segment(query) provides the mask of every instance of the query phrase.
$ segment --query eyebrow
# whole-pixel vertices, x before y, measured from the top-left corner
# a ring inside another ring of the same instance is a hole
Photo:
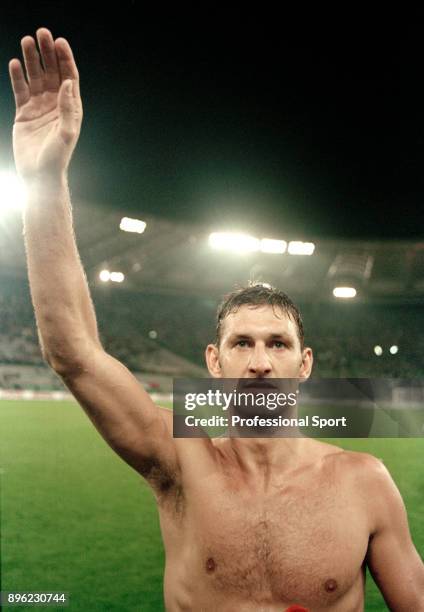
[[[272,333],[267,336],[267,339],[276,340],[283,340],[288,343],[293,343],[293,339],[292,335],[288,332],[281,332],[279,333]],[[232,342],[238,340],[252,340],[252,335],[248,333],[234,333],[229,336],[229,341]]]

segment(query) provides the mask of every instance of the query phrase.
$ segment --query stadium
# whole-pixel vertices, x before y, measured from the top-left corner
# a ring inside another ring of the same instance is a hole
[[[207,228],[147,218],[143,234],[121,231],[122,214],[118,211],[106,216],[91,203],[75,204],[75,228],[97,315],[102,341],[107,351],[125,363],[162,406],[171,406],[172,377],[206,377],[203,349],[214,338],[214,315],[220,296],[234,286],[254,280],[282,285],[301,304],[308,342],[314,347],[316,377],[391,378],[421,379],[424,372],[424,337],[422,333],[420,306],[424,291],[422,280],[424,253],[421,243],[386,241],[316,241],[311,256],[286,253],[237,252],[213,249]],[[1,353],[0,378],[2,445],[2,470],[3,590],[16,583],[22,591],[47,582],[53,591],[64,587],[73,594],[72,607],[77,610],[92,609],[139,609],[134,602],[142,595],[142,610],[161,610],[162,548],[152,495],[99,438],[60,380],[43,361],[39,346],[26,273],[19,215],[9,214],[1,232],[1,257],[4,264],[1,280]],[[421,515],[422,439],[372,439],[340,440],[343,447],[370,452],[383,459],[390,469],[406,501],[412,533],[419,551],[424,549]],[[381,597],[369,578],[367,610],[383,610]],[[348,283],[358,290],[355,298],[334,298],[334,289]],[[104,577],[116,567],[126,568],[118,585]],[[105,270],[122,274],[123,282],[105,281]],[[82,514],[97,517],[90,527],[78,520]],[[159,247],[172,237],[172,247],[164,251]],[[109,495],[112,477],[119,494]],[[124,538],[123,558],[116,553]],[[214,261],[213,275],[205,274]],[[94,563],[97,572],[87,571]]]
[[[302,312],[306,342],[314,351],[313,379],[365,379],[372,382],[373,401],[385,401],[387,422],[381,436],[370,426],[367,436],[332,438],[330,442],[343,448],[369,453],[382,460],[399,488],[406,507],[412,539],[421,558],[424,554],[423,481],[424,421],[421,417],[424,394],[424,334],[422,308],[424,301],[424,245],[419,213],[403,231],[398,217],[388,214],[386,228],[378,231],[384,206],[368,218],[370,229],[351,218],[354,202],[335,220],[348,230],[336,231],[323,221],[335,204],[317,206],[315,222],[306,223],[308,205],[295,210],[275,204],[276,195],[261,186],[261,169],[266,162],[265,147],[250,180],[240,169],[243,163],[252,164],[252,158],[236,158],[232,171],[226,170],[227,157],[242,133],[234,129],[220,167],[209,140],[202,155],[209,159],[194,177],[194,188],[184,205],[191,165],[184,166],[183,186],[174,178],[182,168],[175,162],[175,174],[153,195],[164,176],[155,176],[154,162],[159,160],[148,126],[143,127],[152,162],[145,163],[141,180],[125,187],[125,197],[116,197],[106,166],[102,189],[87,168],[95,146],[83,140],[71,165],[70,178],[75,236],[95,310],[102,346],[133,373],[158,405],[171,409],[174,379],[207,377],[204,348],[215,339],[216,311],[223,295],[236,288],[253,284],[273,285],[288,293]],[[42,358],[30,291],[22,225],[24,195],[11,161],[11,151],[3,148],[0,159],[0,317],[0,464],[1,592],[66,592],[73,612],[116,611],[159,612],[164,609],[163,592],[164,553],[154,496],[145,482],[109,449],[62,381]],[[19,38],[50,22],[32,18],[24,24],[11,17],[7,53],[17,58]],[[389,610],[368,571],[365,610],[372,612]],[[178,129],[170,135],[162,135],[164,175],[174,163],[167,138],[177,141]],[[414,407],[413,430],[391,411],[392,406]],[[157,100],[176,87],[174,80],[163,82],[157,76]],[[88,70],[88,39],[81,36],[82,75]],[[59,27],[72,44],[77,31],[77,23]],[[95,121],[91,89],[87,86],[88,121]],[[415,212],[422,195],[419,184],[407,212]],[[173,188],[182,205],[177,213],[168,201]],[[11,117],[2,119],[1,128],[5,138],[12,125]],[[218,148],[228,127],[225,123],[213,146]],[[116,149],[123,157],[128,131]],[[318,199],[322,187],[308,177]],[[216,197],[221,203],[211,212],[209,202]],[[129,178],[131,168],[121,168],[123,181]],[[256,194],[266,202],[262,205],[251,204]],[[198,196],[201,209],[189,214]],[[113,93],[103,112],[114,108]],[[243,197],[252,188],[245,211]],[[113,124],[113,116],[96,121]],[[150,117],[159,124],[156,108]],[[253,101],[248,120],[254,121]],[[113,181],[121,178],[116,168]]]

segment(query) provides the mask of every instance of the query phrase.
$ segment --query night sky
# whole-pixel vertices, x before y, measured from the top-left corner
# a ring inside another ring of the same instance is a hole
[[[309,238],[318,237],[423,239],[424,164],[423,11],[379,13],[301,9],[289,10],[281,3],[282,16],[262,3],[253,10],[204,5],[194,13],[187,10],[171,14],[163,3],[154,15],[137,2],[122,1],[107,9],[103,3],[21,3],[3,3],[0,25],[0,166],[12,164],[11,132],[15,107],[8,77],[8,60],[20,55],[20,38],[43,26],[70,42],[79,69],[84,110],[82,133],[71,164],[70,181],[73,199],[93,201],[107,208],[120,207],[135,215],[152,214],[167,218],[206,223],[212,229],[239,229],[277,238]]]

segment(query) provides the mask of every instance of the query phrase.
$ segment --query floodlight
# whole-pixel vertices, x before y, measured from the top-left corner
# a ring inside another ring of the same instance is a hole
[[[392,345],[389,350],[392,355],[394,355],[398,353],[398,349],[399,350],[397,345]]]
[[[126,217],[122,217],[120,224],[120,228],[122,231],[139,233],[143,233],[146,227],[146,222],[136,219]]]
[[[336,287],[333,289],[333,293],[334,297],[338,298],[342,298],[346,299],[355,297],[357,293],[356,289],[353,287]]]
[[[292,255],[312,255],[315,249],[315,245],[314,243],[298,241],[290,241],[288,247],[288,253]]]
[[[287,242],[283,240],[278,240],[263,238],[260,244],[260,250],[265,253],[269,253],[282,254],[286,252],[287,246]]]
[[[383,351],[382,347],[378,345],[377,344],[374,348],[374,351],[375,355],[380,356],[382,355]]]
[[[105,270],[102,270],[99,275],[100,280],[104,282],[108,282],[110,279],[110,274],[109,270]]]
[[[17,174],[11,171],[2,171],[0,174],[0,216],[1,216],[11,211],[19,211],[23,209],[25,205],[27,195],[27,191],[24,182],[19,178]]]
[[[119,272],[111,272],[110,275],[110,280],[113,282],[119,282],[117,283],[123,282],[123,281],[125,277],[123,273]]]
[[[258,251],[260,248],[260,242],[258,239],[246,234],[236,233],[219,233],[215,232],[210,234],[209,239],[209,243],[212,248],[223,250],[227,250],[238,253],[244,253]]]

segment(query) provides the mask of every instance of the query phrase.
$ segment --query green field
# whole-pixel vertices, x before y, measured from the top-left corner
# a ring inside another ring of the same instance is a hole
[[[108,448],[78,405],[72,402],[33,402],[0,401],[1,568],[3,591],[64,591],[70,594],[70,610],[77,612],[108,611],[160,612],[163,608],[162,587],[164,555],[153,497],[145,483]],[[422,520],[424,501],[424,470],[423,465],[424,439],[373,439],[367,440],[344,440],[339,444],[346,448],[369,452],[384,460],[402,493],[407,509],[413,538],[419,553],[424,554],[424,524]],[[367,586],[366,611],[380,611],[387,609],[370,577]],[[33,610],[29,606],[4,609]]]

